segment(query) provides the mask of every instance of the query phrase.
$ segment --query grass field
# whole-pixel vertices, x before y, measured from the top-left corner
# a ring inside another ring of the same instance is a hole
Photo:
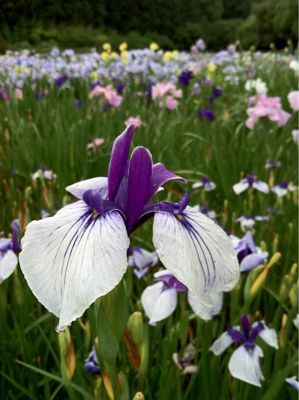
[[[113,141],[125,129],[125,121],[130,117],[139,117],[143,124],[134,131],[133,146],[146,146],[152,154],[154,163],[161,162],[170,170],[187,179],[187,186],[175,181],[167,184],[165,190],[158,194],[159,199],[178,202],[188,187],[190,191],[190,206],[206,205],[217,214],[215,218],[227,233],[242,238],[246,230],[251,229],[256,245],[269,254],[259,266],[241,274],[239,281],[233,290],[225,294],[221,311],[206,322],[191,310],[185,293],[178,293],[178,305],[172,315],[152,327],[140,301],[143,290],[154,283],[153,273],[164,268],[161,261],[141,279],[137,279],[130,266],[124,278],[122,298],[110,306],[109,312],[117,321],[131,319],[120,339],[117,358],[114,364],[121,399],[133,399],[137,392],[143,392],[145,399],[264,399],[296,399],[297,392],[284,380],[297,374],[297,350],[298,330],[293,322],[297,314],[297,184],[298,141],[294,140],[298,123],[298,113],[289,105],[288,94],[297,90],[298,73],[289,67],[293,55],[226,52],[214,55],[179,53],[166,56],[162,51],[143,50],[141,56],[123,50],[121,55],[112,56],[108,47],[106,56],[85,55],[87,63],[75,55],[53,56],[8,55],[0,57],[0,232],[7,239],[11,233],[10,223],[17,218],[20,223],[19,239],[23,236],[27,224],[42,217],[41,212],[51,215],[74,199],[64,188],[75,182],[98,176],[106,176]],[[101,327],[97,326],[99,300],[63,333],[56,334],[57,318],[47,311],[32,294],[18,265],[13,273],[0,284],[0,399],[112,399],[109,377],[100,357],[101,372],[92,375],[84,369],[85,361],[94,344],[101,348]],[[266,345],[261,339],[257,340],[265,355],[260,361],[265,380],[257,387],[232,377],[228,369],[229,357],[238,346],[233,346],[220,356],[215,356],[209,349],[215,340],[231,325],[239,325],[239,318],[246,313],[253,321],[262,320],[277,332],[278,349]],[[249,96],[254,107],[263,95],[253,82],[251,90],[245,90],[246,81],[258,78],[266,83],[268,99],[279,95],[283,110],[289,114],[279,127],[276,118],[260,117],[251,130],[246,124]],[[198,367],[196,372],[184,374],[173,361],[174,352],[181,357],[190,342],[196,350],[192,364]],[[132,235],[131,244],[153,252],[151,219]],[[252,187],[237,195],[232,187],[247,175],[252,174],[269,185],[269,193],[260,192]],[[170,92],[153,100],[154,84],[172,81],[181,95],[174,96]],[[192,185],[206,175],[216,186],[215,190],[193,189]],[[242,215],[269,217],[252,225],[236,221]],[[111,91],[91,98],[90,94],[98,81],[101,87],[112,86]],[[281,182],[288,182],[285,195],[279,196],[271,189]],[[280,167],[271,169],[264,168],[267,160],[280,161]],[[86,146],[97,138],[105,139],[103,144]],[[121,105],[115,105],[109,96],[120,96]],[[119,83],[125,84],[122,93],[113,92]],[[183,71],[192,71],[186,82],[181,76]],[[44,172],[44,167],[56,174],[48,179]],[[176,103],[167,108],[168,95]]]

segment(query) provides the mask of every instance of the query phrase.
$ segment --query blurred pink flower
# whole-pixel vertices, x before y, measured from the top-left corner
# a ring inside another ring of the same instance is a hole
[[[290,92],[287,97],[290,105],[294,112],[299,110],[299,91],[292,91],[294,92]]]
[[[93,141],[87,144],[87,150],[95,150],[100,147],[104,144],[104,139],[102,138],[95,138]]]
[[[15,94],[16,99],[21,100],[23,100],[23,93],[22,89],[18,88],[15,88],[14,94]]]
[[[269,97],[265,94],[260,94],[254,97],[250,97],[248,101],[249,108],[247,109],[247,113],[249,118],[246,121],[246,125],[249,129],[253,129],[258,120],[263,117],[267,117],[271,121],[276,122],[279,127],[284,126],[288,121],[291,115],[282,109],[281,101],[279,97]]]
[[[140,127],[143,123],[140,117],[138,116],[136,117],[130,117],[124,122],[126,126],[133,125],[137,128],[138,127]]]
[[[157,100],[159,101],[159,105],[161,106],[165,105],[169,110],[173,110],[174,109],[178,106],[178,102],[177,99],[181,97],[182,97],[182,92],[179,88],[178,90],[175,85],[171,82],[166,82],[168,83],[159,83],[155,84],[152,88],[152,98],[155,102]]]
[[[100,97],[98,96],[104,97],[108,104],[112,107],[118,107],[121,105],[123,97],[117,94],[117,93],[110,85],[106,87],[103,87],[99,85],[96,85],[89,94],[89,99],[91,99],[94,97]]]

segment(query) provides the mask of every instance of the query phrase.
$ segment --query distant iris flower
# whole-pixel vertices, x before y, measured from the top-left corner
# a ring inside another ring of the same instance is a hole
[[[244,215],[240,217],[236,220],[236,221],[240,223],[241,228],[243,232],[246,232],[248,230],[252,230],[254,226],[256,221],[266,222],[269,221],[269,217],[267,216],[259,216],[249,217],[248,215]]]
[[[179,75],[178,79],[181,85],[188,87],[187,86],[189,85],[190,81],[193,77],[193,75],[192,71],[184,71]]]
[[[66,188],[79,200],[64,207],[51,217],[29,223],[22,241],[22,251],[20,255],[20,266],[33,293],[42,304],[59,318],[57,331],[63,330],[81,315],[98,297],[106,295],[122,280],[127,268],[127,250],[130,244],[129,235],[147,219],[154,215],[153,230],[153,243],[159,258],[166,268],[206,307],[213,308],[213,296],[219,296],[221,292],[232,290],[239,278],[239,265],[231,241],[224,231],[210,219],[188,207],[189,196],[185,195],[179,203],[150,200],[167,181],[183,179],[165,168],[162,163],[152,164],[152,156],[145,147],[134,148],[129,161],[128,157],[135,126],[130,126],[115,140],[112,150],[108,173],[108,177],[93,178],[76,183]]]
[[[177,353],[173,354],[172,358],[175,364],[179,369],[182,373],[183,375],[188,374],[192,374],[197,372],[198,368],[195,364],[194,361],[197,351],[195,347],[191,344],[189,344],[186,349],[182,357]]]
[[[238,195],[245,191],[246,190],[251,187],[256,189],[257,190],[264,193],[269,193],[269,188],[268,184],[257,179],[255,175],[251,174],[246,174],[246,178],[242,179],[239,183],[236,183],[233,187],[234,192]]]
[[[51,180],[52,180],[56,178],[57,177],[56,173],[55,175],[52,170],[47,170],[45,166],[44,165],[40,165],[39,169],[33,173],[32,178],[33,176],[33,180],[36,180],[40,178],[40,174],[44,179]]]
[[[251,326],[249,316],[245,315],[240,318],[241,329],[239,326],[229,327],[213,344],[209,349],[217,356],[221,354],[232,344],[236,344],[241,345],[232,354],[230,358],[228,367],[230,372],[233,377],[255,386],[261,387],[261,382],[264,378],[260,365],[259,358],[263,357],[263,349],[255,343],[258,337],[259,337],[270,346],[278,349],[277,335],[274,329],[268,328],[263,321],[256,322]]]
[[[267,160],[265,164],[265,169],[271,170],[280,168],[281,164],[281,162],[279,161]]]
[[[187,293],[188,301],[195,314],[205,320],[210,320],[215,315],[219,313],[222,307],[223,299],[222,293],[211,294],[211,301],[209,305],[202,302],[201,299],[188,290],[189,289],[171,273],[167,269],[154,274],[154,276],[156,283],[146,288],[142,293],[141,300],[143,307],[151,325],[156,325],[156,323],[165,319],[171,315],[176,308],[178,299],[177,296],[178,293]]]
[[[19,230],[19,221],[16,219],[11,222],[12,238],[0,238],[0,284],[11,275],[14,271],[18,263],[18,259],[16,254],[21,248],[18,240]]]
[[[156,252],[150,252],[140,247],[130,247],[128,251],[129,254],[128,263],[129,266],[133,267],[133,271],[137,278],[139,279],[143,277],[144,275],[148,273],[150,267],[156,266],[159,260],[158,256]]]
[[[64,75],[59,76],[54,82],[57,88],[61,88],[68,80],[68,76],[66,74],[62,74]]]
[[[271,191],[276,195],[279,197],[282,197],[288,194],[288,192],[292,192],[296,191],[296,187],[293,185],[285,181],[283,181],[272,187]]]
[[[206,215],[210,218],[215,220],[216,218],[216,212],[213,210],[209,209],[208,205],[206,204],[202,204],[204,205],[197,205],[193,207],[193,209],[201,213]]]
[[[99,363],[94,345],[86,360],[85,361],[85,365],[84,367],[86,371],[92,374],[99,374],[100,372],[100,368]]]
[[[238,260],[240,264],[240,271],[243,272],[249,271],[264,263],[268,257],[268,252],[263,252],[260,248],[255,245],[252,233],[249,230],[242,239],[232,235],[230,237],[237,256]]]
[[[213,110],[211,109],[206,108],[202,108],[198,110],[198,114],[199,118],[204,119],[208,121],[213,121],[215,120],[215,116]]]
[[[192,189],[202,188],[206,191],[208,192],[213,190],[216,189],[216,184],[212,181],[206,176],[204,176],[197,182],[196,182],[192,185]]]

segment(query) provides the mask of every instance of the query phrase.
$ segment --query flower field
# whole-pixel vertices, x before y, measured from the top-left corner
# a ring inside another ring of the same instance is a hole
[[[162,51],[155,42],[147,49],[128,50],[125,42],[115,51],[108,42],[101,49],[79,54],[70,49],[61,51],[55,48],[49,53],[7,52],[0,59],[0,399],[113,399],[117,400],[220,399],[295,399],[299,388],[297,371],[298,311],[297,254],[298,232],[298,120],[299,100],[298,83],[299,65],[293,50],[260,52],[244,51],[234,44],[217,53],[206,52],[204,41],[198,40],[188,52]]]

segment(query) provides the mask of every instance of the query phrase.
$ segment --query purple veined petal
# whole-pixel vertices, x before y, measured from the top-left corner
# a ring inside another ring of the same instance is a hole
[[[239,264],[234,249],[228,236],[214,221],[202,214],[197,212],[188,206],[182,215],[175,216],[171,213],[165,212],[156,212],[154,219],[153,232],[153,242],[159,257],[161,261],[167,269],[195,295],[200,297],[203,304],[208,306],[213,304],[210,294],[214,292],[227,291],[231,290],[236,284],[239,278]]]
[[[204,320],[206,321],[210,320],[216,315],[220,313],[223,303],[223,293],[221,292],[217,293],[213,293],[211,294],[212,306],[209,307],[202,303],[200,297],[199,299],[190,291],[188,291],[188,301],[194,313]]]
[[[171,315],[174,311],[176,307],[177,303],[177,293],[175,289],[168,289],[164,290],[164,286],[163,282],[158,282],[155,284],[147,287],[143,292],[141,297],[141,301],[146,314],[150,320],[150,324],[153,325]]]
[[[249,188],[249,184],[246,179],[241,180],[240,182],[233,185],[233,189],[235,193],[236,194],[238,195],[245,191],[245,190]]]
[[[164,288],[170,289],[170,288],[174,289],[178,292],[187,292],[187,287],[181,282],[170,272],[166,270],[161,270],[163,271],[159,271],[154,274],[154,277],[156,281],[160,281],[164,283]]]
[[[269,193],[269,188],[268,184],[259,180],[256,180],[252,185],[255,189],[260,191],[266,194]]]
[[[266,343],[270,346],[276,349],[278,349],[278,343],[277,332],[272,328],[268,328],[265,323],[264,321],[260,321],[253,324],[253,330],[257,329],[257,336],[261,337],[265,343]],[[262,329],[261,327],[262,324]]]
[[[152,172],[152,184],[153,188],[152,191],[152,195],[154,195],[159,189],[162,186],[171,180],[179,180],[183,182],[184,184],[187,181],[183,178],[166,169],[166,168],[163,163],[158,163],[153,165]]]
[[[267,260],[268,254],[267,252],[261,252],[263,253],[255,254],[250,254],[245,257],[241,262],[240,267],[240,271],[242,272],[246,272],[251,270],[261,265]]]
[[[243,346],[241,346],[233,352],[229,361],[229,370],[231,374],[234,378],[238,379],[255,386],[261,387],[261,381],[264,380],[263,374],[260,365],[259,358],[263,357],[263,351],[259,346],[255,345],[254,349],[249,351]]]
[[[130,146],[133,138],[134,130],[134,125],[129,125],[122,134],[118,136],[114,142],[113,146],[109,165],[108,176],[108,189],[109,198],[112,202],[115,197],[117,192],[125,170],[126,169],[129,152]]]
[[[299,392],[299,383],[297,379],[296,380],[296,376],[292,376],[294,377],[287,378],[286,381],[292,388],[298,392]]]
[[[212,352],[217,356],[221,354],[232,344],[233,344],[233,341],[229,334],[226,332],[224,332],[212,345],[209,349]]]
[[[0,284],[12,274],[17,266],[18,262],[18,259],[16,255],[13,251],[9,249],[9,251],[8,249],[2,257],[0,252]]]
[[[73,184],[66,187],[66,190],[79,199],[82,200],[85,192],[91,190],[93,193],[100,192],[103,199],[108,197],[108,178],[106,177],[96,177],[90,179],[84,180]]]
[[[128,174],[128,199],[126,211],[128,229],[130,232],[141,214],[144,207],[151,197],[152,163],[152,158],[150,153],[145,147],[136,147],[131,156]]]
[[[87,308],[99,297],[108,293],[120,282],[127,268],[127,249],[130,245],[124,221],[119,212],[114,211],[102,216],[96,216],[84,202],[80,200],[62,208],[52,217],[29,223],[22,241],[22,251],[20,255],[20,267],[30,288],[39,301],[51,312],[59,318],[57,331],[61,331],[82,315]]]

